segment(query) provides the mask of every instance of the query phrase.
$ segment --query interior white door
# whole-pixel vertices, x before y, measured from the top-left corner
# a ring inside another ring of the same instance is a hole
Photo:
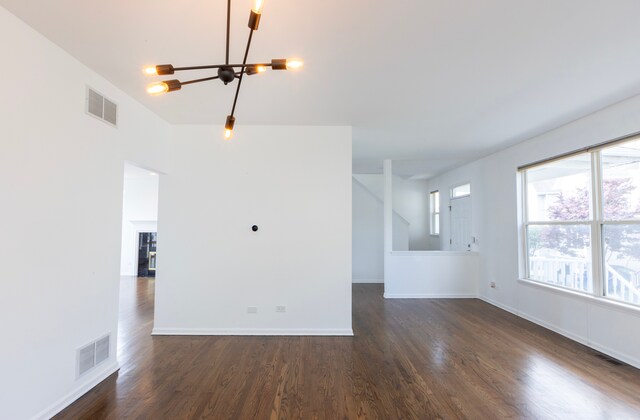
[[[451,199],[450,204],[450,230],[451,234],[450,243],[450,249],[453,251],[471,251],[472,236],[471,213],[471,196],[462,197]]]

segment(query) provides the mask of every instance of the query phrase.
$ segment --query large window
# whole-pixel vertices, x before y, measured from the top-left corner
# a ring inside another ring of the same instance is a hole
[[[435,236],[439,235],[440,231],[440,196],[439,191],[434,191],[430,193],[430,234]]]
[[[640,140],[633,139],[608,146],[598,147],[587,151],[522,169],[523,191],[525,278],[633,304],[640,305]]]

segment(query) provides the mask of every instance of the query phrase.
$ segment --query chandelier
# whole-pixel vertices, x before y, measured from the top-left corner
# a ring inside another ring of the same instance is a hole
[[[235,112],[239,93],[244,75],[249,76],[265,72],[269,68],[273,70],[294,70],[303,67],[303,61],[296,59],[274,59],[270,62],[247,64],[247,59],[254,31],[258,29],[262,11],[264,4],[264,0],[255,0],[255,4],[250,13],[248,25],[250,30],[242,64],[229,64],[229,57],[230,33],[231,0],[227,0],[226,52],[225,64],[219,64],[183,67],[175,67],[170,64],[166,64],[144,67],[143,72],[148,76],[159,76],[172,75],[178,71],[217,69],[217,75],[209,77],[185,81],[181,81],[176,79],[161,81],[150,84],[147,88],[148,93],[155,96],[180,90],[184,86],[218,79],[226,85],[237,79],[238,81],[230,115],[226,117],[224,139],[231,139],[235,122]]]

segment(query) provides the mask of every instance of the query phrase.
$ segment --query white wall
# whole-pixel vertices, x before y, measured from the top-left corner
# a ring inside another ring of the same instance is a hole
[[[384,278],[383,249],[384,245],[383,232],[383,204],[377,197],[354,177],[352,184],[353,197],[352,242],[352,261],[353,269],[352,278],[354,283],[382,283]]]
[[[156,284],[156,303],[155,334],[316,334],[351,335],[351,226],[352,222],[351,177],[351,129],[347,127],[238,127],[232,142],[217,141],[222,133],[222,127],[178,126],[172,128],[171,164],[168,175],[161,180],[159,231],[162,239]],[[247,306],[257,306],[258,314],[247,314]],[[287,313],[275,313],[277,305],[287,306]],[[250,231],[253,224],[260,226],[257,233]]]
[[[393,211],[394,235],[395,239],[393,245],[395,250],[429,250],[429,211],[428,180],[406,180],[398,176],[393,176]],[[384,199],[384,178],[382,174],[353,174],[354,179],[364,187],[382,203]],[[379,222],[382,223],[382,215]]]
[[[112,333],[111,348],[116,349],[122,205],[123,166],[126,159],[162,170],[167,140],[167,124],[9,13],[0,7],[0,37],[5,43],[0,56],[1,77],[0,122],[1,132],[0,173],[0,286],[0,318],[3,324],[0,358],[3,362],[0,380],[0,417],[10,419],[47,418],[117,367],[114,350],[111,358],[86,376],[76,380],[76,349],[108,333]],[[85,114],[85,88],[88,84],[119,104],[119,125],[117,129]]]
[[[640,97],[636,96],[584,118],[445,174],[432,182],[431,186],[444,191],[454,182],[472,180],[473,211],[475,235],[479,236],[480,264],[480,277],[479,290],[480,296],[490,302],[636,366],[640,368],[640,311],[565,292],[560,292],[541,286],[519,281],[518,264],[519,247],[518,226],[517,167],[529,163],[640,131]],[[493,280],[498,285],[494,290],[488,286]]]
[[[385,260],[386,271],[384,297],[389,298],[464,298],[477,297],[477,292],[479,259],[477,253],[463,252],[421,251],[394,251],[387,254]]]
[[[384,223],[383,216],[384,180],[382,175],[356,174],[353,178],[353,220],[352,243],[353,271],[352,278],[354,283],[384,283],[384,257],[383,253],[384,245],[383,231]],[[394,211],[392,216],[393,230],[393,242],[397,250],[409,250],[410,242],[410,226],[407,220]]]
[[[408,229],[409,239],[408,246],[408,250],[429,250],[429,194],[427,181],[423,180],[406,180],[398,176],[393,176],[393,210],[403,217],[409,224]],[[400,244],[394,241],[393,250],[403,250],[405,244]]]
[[[137,250],[136,248],[138,232],[142,229],[145,231],[157,231],[158,200],[159,176],[150,176],[125,177],[124,182],[123,212],[121,256],[120,275],[136,276],[138,271],[136,264],[136,258]]]

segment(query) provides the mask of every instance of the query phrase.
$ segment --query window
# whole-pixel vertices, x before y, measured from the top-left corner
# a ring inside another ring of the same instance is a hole
[[[471,194],[471,185],[469,184],[464,184],[452,188],[451,191],[451,198],[456,198],[466,196]]]
[[[522,169],[524,203],[523,208],[525,275],[527,279],[634,304],[640,305],[640,140],[635,139],[596,148]]]
[[[440,198],[439,191],[434,191],[430,193],[430,234],[434,236],[438,236],[440,232]]]

